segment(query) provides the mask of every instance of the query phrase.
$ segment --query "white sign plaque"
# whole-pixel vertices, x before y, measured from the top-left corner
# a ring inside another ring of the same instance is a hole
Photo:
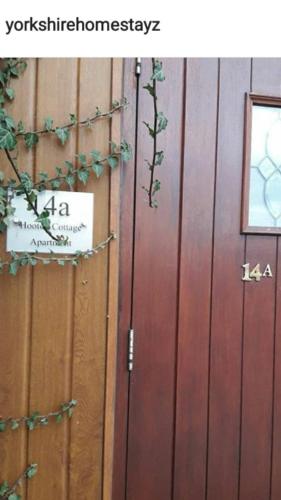
[[[36,222],[36,216],[32,210],[27,210],[28,205],[25,199],[25,195],[12,197],[12,206],[16,209],[8,226],[7,233],[7,243],[6,248],[8,252],[12,251],[19,252],[36,252],[47,253],[51,252],[59,254],[75,254],[78,250],[85,251],[90,250],[93,245],[94,198],[93,193],[86,193],[62,191],[55,191],[47,190],[38,194],[37,199],[37,207],[38,213],[42,213],[46,209],[49,213],[51,223],[50,232],[55,236],[62,236],[67,240],[65,245],[60,245],[43,230],[41,223]]]

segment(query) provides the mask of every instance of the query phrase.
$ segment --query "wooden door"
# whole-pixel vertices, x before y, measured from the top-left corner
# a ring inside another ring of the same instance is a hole
[[[158,107],[165,112],[169,121],[165,134],[159,136],[159,147],[165,151],[165,161],[157,173],[161,183],[157,210],[148,207],[142,187],[148,183],[148,172],[144,164],[153,146],[142,123],[152,118],[151,99],[142,89],[150,75],[150,60],[143,60],[139,82],[134,76],[134,60],[127,60],[125,66],[125,93],[133,104],[131,119],[124,124],[124,130],[135,146],[135,159],[123,173],[121,211],[121,262],[115,450],[114,500],[278,500],[281,494],[281,421],[280,254],[279,235],[241,235],[241,211],[244,133],[245,94],[251,92],[267,95],[281,96],[281,59],[164,59],[165,82],[159,85]],[[271,266],[273,277],[256,282],[242,282],[242,265],[246,262]],[[135,335],[133,372],[127,372],[127,336],[129,328],[134,328]]]

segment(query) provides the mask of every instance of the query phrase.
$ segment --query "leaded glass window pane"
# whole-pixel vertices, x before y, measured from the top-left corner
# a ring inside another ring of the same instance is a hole
[[[252,111],[252,123],[251,144],[250,167],[249,206],[249,226],[275,228],[281,228],[281,107],[276,107],[253,104]]]

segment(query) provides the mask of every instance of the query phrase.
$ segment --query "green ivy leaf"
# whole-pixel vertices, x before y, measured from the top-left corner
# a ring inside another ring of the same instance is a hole
[[[86,167],[87,165],[87,158],[85,154],[81,153],[77,155],[78,158],[82,166]]]
[[[132,151],[131,147],[126,141],[122,141],[120,147],[121,158],[124,162],[128,162],[132,157]]]
[[[164,116],[163,112],[159,112],[157,115],[157,133],[158,133],[165,129],[168,123],[168,121],[166,117]]]
[[[45,117],[44,124],[44,130],[48,131],[48,132],[52,130],[53,126],[53,119],[51,117],[47,117],[46,119]]]
[[[53,179],[51,182],[51,186],[53,190],[59,189],[61,184],[61,181],[58,179]]]
[[[70,120],[71,124],[76,125],[78,120],[77,119],[76,115],[71,113],[70,116]]]
[[[73,175],[69,175],[69,173],[65,178],[66,183],[71,187],[75,184],[75,177]]]
[[[38,143],[39,139],[39,135],[33,132],[29,132],[24,135],[24,137],[25,143],[27,148],[29,149],[36,145]]]
[[[96,150],[92,150],[90,153],[90,154],[94,161],[101,161],[102,157],[100,152]]]
[[[151,137],[154,138],[155,136],[155,132],[153,128],[148,124],[150,123],[144,122],[143,122],[144,124],[147,128]]]
[[[13,493],[8,496],[8,500],[19,500],[21,499],[20,495],[15,494],[17,493]]]
[[[27,65],[27,63],[26,62],[22,60],[18,60],[14,58],[13,58],[8,61],[7,69],[8,67],[8,72],[11,77],[17,77],[26,69]]]
[[[13,100],[15,96],[15,92],[14,89],[10,88],[6,88],[5,90],[6,94],[9,99],[9,100]]]
[[[74,166],[73,163],[67,160],[66,159],[65,164],[67,168],[67,170],[70,175],[71,172],[72,174],[74,170]],[[62,171],[61,172],[62,174]]]
[[[17,420],[13,419],[11,422],[11,429],[14,430],[15,430],[19,428],[19,422]]]
[[[6,428],[6,422],[3,420],[1,420],[0,423],[0,432],[4,432]]]
[[[6,82],[6,76],[5,72],[1,71],[0,72],[0,84],[3,86],[5,86]]]
[[[33,182],[29,173],[27,172],[21,172],[20,175],[22,185],[26,191],[27,190],[29,193],[33,188]],[[31,196],[31,193],[30,194]]]
[[[5,494],[6,493],[7,493],[9,489],[9,485],[7,481],[3,481],[3,483],[1,483],[0,488],[0,496],[4,496]]]
[[[17,128],[16,127],[14,120],[11,116],[7,115],[4,119],[5,124],[7,129],[11,131],[13,131]]]
[[[31,464],[26,473],[27,478],[30,479],[35,476],[35,475],[37,472],[37,464]]]
[[[158,191],[160,190],[161,184],[159,180],[157,179],[156,179],[153,184],[153,193],[152,193],[153,195]]]
[[[40,216],[36,218],[36,222],[40,222],[44,228],[49,230],[51,225],[51,222],[49,216],[49,211],[45,210],[39,215]]]
[[[26,420],[26,425],[29,430],[30,431],[34,430],[35,426],[35,423],[33,418],[28,418],[30,419]]]
[[[7,129],[0,126],[0,149],[6,149],[10,150],[14,149],[17,143],[17,140],[15,135],[12,131]]]
[[[153,74],[151,79],[154,80],[154,79],[158,81],[164,81],[165,79],[165,77],[163,71],[162,62],[158,60],[156,60],[154,61],[153,70]]]
[[[82,181],[84,185],[86,185],[89,178],[89,171],[86,169],[79,169],[77,173],[79,180]]]
[[[94,172],[95,173],[97,178],[98,178],[102,175],[104,167],[103,167],[102,163],[94,162],[91,167]]]
[[[118,163],[118,158],[115,156],[110,155],[110,157],[109,155],[107,159],[109,166],[113,169],[115,169],[117,167]]]
[[[25,128],[22,120],[21,119],[18,123],[17,128],[17,132],[21,134],[24,134],[25,132]]]
[[[11,261],[9,264],[8,270],[9,274],[13,275],[14,277],[17,273],[19,265],[18,261]],[[1,428],[0,430],[1,432]]]
[[[39,175],[40,181],[46,182],[48,180],[48,176],[49,177],[47,172],[40,172]]]
[[[155,157],[155,165],[161,165],[162,162],[164,157],[164,152],[162,151],[158,151],[160,152],[156,152]]]
[[[70,135],[69,130],[68,128],[63,128],[57,127],[55,130],[55,132],[61,143],[63,146],[66,143],[69,138]]]
[[[143,87],[143,88],[148,91],[150,95],[154,97],[155,93],[154,91],[154,87],[151,84],[147,83],[148,84]]]
[[[7,113],[5,109],[3,108],[1,108],[0,111],[0,120],[4,120],[7,115]]]

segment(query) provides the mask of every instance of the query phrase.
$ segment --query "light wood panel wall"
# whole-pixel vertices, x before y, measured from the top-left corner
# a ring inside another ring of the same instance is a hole
[[[58,407],[61,402],[74,398],[79,402],[71,422],[56,424],[27,433],[24,429],[0,434],[0,480],[7,479],[13,482],[29,463],[35,462],[39,465],[38,475],[22,488],[23,499],[32,500],[75,500],[79,499],[88,500],[110,499],[113,422],[115,347],[117,306],[118,242],[112,242],[108,248],[94,258],[84,262],[76,268],[55,265],[21,270],[15,278],[6,274],[0,277],[0,328],[1,338],[0,361],[0,415],[17,417],[34,411],[47,412]],[[75,113],[82,119],[94,114],[97,105],[105,110],[110,108],[112,100],[121,97],[122,61],[106,59],[41,59],[28,61],[28,68],[20,80],[13,82],[17,98],[11,106],[11,112],[16,119],[22,119],[30,130],[41,126],[45,117],[52,116],[56,124],[67,123],[69,113]],[[60,146],[55,137],[43,137],[35,152],[20,148],[18,163],[35,176],[40,171],[51,172],[66,159],[72,160],[77,152],[87,152],[96,148],[107,154],[110,140],[120,141],[120,116],[115,115],[112,121],[102,120],[91,129],[80,129],[79,133],[72,132],[71,138],[65,147]],[[117,230],[119,209],[119,174],[117,170],[111,177],[107,171],[98,181],[92,177],[86,187],[80,184],[76,186],[79,191],[95,192],[94,243],[104,240],[111,229]],[[1,151],[1,170],[10,170]],[[5,255],[5,237],[0,236],[1,256]]]

